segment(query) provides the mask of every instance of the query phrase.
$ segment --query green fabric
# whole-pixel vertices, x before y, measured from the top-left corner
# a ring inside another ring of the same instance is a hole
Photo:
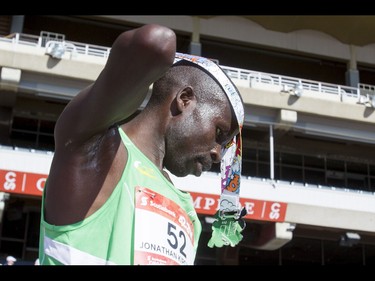
[[[41,228],[39,257],[41,265],[68,263],[66,264],[74,263],[73,254],[67,258],[66,255],[55,259],[43,251],[44,240],[51,239],[59,245],[68,245],[74,248],[73,252],[78,252],[93,258],[96,264],[96,258],[98,258],[98,264],[116,264],[129,265],[133,264],[134,248],[135,207],[134,205],[135,188],[141,186],[159,193],[180,205],[185,211],[193,216],[194,220],[194,246],[196,251],[201,230],[201,226],[193,205],[192,199],[189,193],[182,192],[174,187],[162,174],[159,170],[131,141],[126,135],[120,127],[119,130],[122,140],[128,151],[128,162],[119,182],[113,192],[103,206],[93,214],[82,221],[70,225],[58,226],[48,224],[44,219],[44,195],[43,193],[42,207]],[[78,264],[85,264],[90,259],[86,259]],[[137,167],[139,163],[142,163],[142,168]],[[48,188],[47,182],[44,189]],[[152,228],[148,230],[152,233]]]
[[[212,225],[212,235],[208,243],[208,247],[212,248],[217,247],[229,246],[234,247],[242,240],[243,236],[241,233],[245,227],[245,223],[241,219],[246,213],[245,209],[242,209],[239,219],[237,214],[227,215],[222,215],[220,209],[215,215],[215,220]]]

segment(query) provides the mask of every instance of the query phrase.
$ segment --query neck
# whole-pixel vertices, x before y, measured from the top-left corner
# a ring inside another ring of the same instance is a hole
[[[159,124],[162,124],[161,118],[148,118],[147,116],[143,116],[140,114],[127,123],[123,124],[122,127],[128,136],[137,147],[152,162],[163,172],[163,160],[165,155],[165,151],[164,128]]]

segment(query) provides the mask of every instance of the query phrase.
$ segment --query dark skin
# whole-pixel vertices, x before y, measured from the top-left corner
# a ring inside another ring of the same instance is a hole
[[[133,114],[140,106],[147,94],[150,85],[164,74],[173,63],[176,50],[176,37],[173,31],[163,26],[151,24],[121,34],[113,45],[107,63],[95,83],[83,90],[68,104],[56,123],[55,132],[55,153],[48,179],[45,204],[45,218],[48,223],[56,225],[71,224],[82,220],[97,211],[107,200],[116,186],[127,162],[127,152],[115,125]],[[199,104],[192,85],[185,85],[178,88],[171,88],[166,94],[167,100],[158,107],[143,111],[121,127],[138,148],[167,176],[163,169],[166,168],[178,176],[193,174],[197,176],[210,169],[212,164],[221,162],[221,147],[238,133],[238,125],[228,100],[214,102],[206,115],[200,116],[198,108]]]

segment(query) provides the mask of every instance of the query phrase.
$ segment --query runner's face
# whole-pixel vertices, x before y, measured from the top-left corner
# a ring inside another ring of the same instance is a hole
[[[177,176],[182,177],[191,174],[196,176],[200,176],[202,172],[210,170],[213,163],[219,163],[221,159],[221,149],[226,144],[238,133],[238,124],[235,116],[227,99],[226,98],[225,103],[204,106],[198,111],[184,112],[178,121],[173,123],[167,133],[166,140],[166,154],[164,160],[164,166],[172,173]]]

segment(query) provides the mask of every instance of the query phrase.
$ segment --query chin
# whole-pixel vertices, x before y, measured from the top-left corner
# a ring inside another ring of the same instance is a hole
[[[185,171],[170,169],[167,168],[169,172],[170,171],[174,176],[179,177],[187,177],[185,176],[189,175],[189,173]]]
[[[189,175],[189,173],[183,172],[178,172],[180,173],[176,173],[175,176],[180,177],[185,177]]]

